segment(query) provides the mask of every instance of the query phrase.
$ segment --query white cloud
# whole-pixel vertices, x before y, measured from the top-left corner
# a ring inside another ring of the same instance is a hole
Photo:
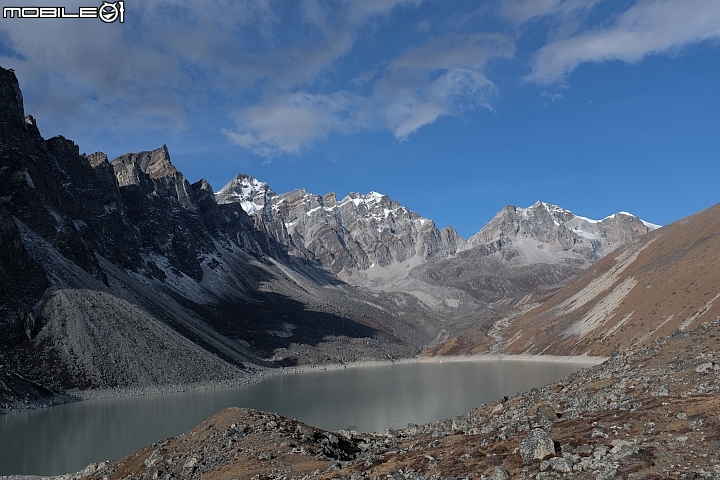
[[[483,73],[484,66],[494,58],[511,56],[515,49],[510,38],[498,35],[453,35],[434,39],[395,58],[381,70],[362,73],[359,79],[351,84],[361,84],[367,87],[368,93],[364,97],[344,89],[330,94],[311,94],[304,92],[280,96],[274,95],[266,102],[246,109],[239,115],[237,128],[224,132],[232,141],[268,158],[284,153],[300,153],[318,139],[326,138],[330,132],[349,133],[363,129],[390,130],[398,140],[404,140],[422,127],[434,122],[441,116],[458,116],[469,110],[480,108],[491,109],[491,101],[497,93],[496,87]]]
[[[348,133],[356,129],[353,120],[359,107],[364,101],[361,97],[345,92],[337,92],[329,95],[301,92],[274,99],[270,102],[248,108],[239,115],[237,129],[222,131],[230,140],[262,156],[270,158],[280,153],[288,153],[297,154],[320,138],[326,138],[330,132]]]
[[[194,112],[215,106],[219,113],[238,117],[237,142],[258,148],[259,142],[268,141],[266,150],[297,151],[314,135],[319,138],[334,130],[346,131],[334,105],[338,97],[351,98],[347,92],[327,93],[325,102],[319,98],[303,103],[295,92],[307,90],[355,46],[357,33],[367,22],[392,14],[395,9],[417,5],[424,0],[382,0],[327,2],[315,0],[281,3],[270,0],[163,0],[155,2],[126,2],[125,23],[108,25],[98,21],[74,20],[41,21],[21,20],[0,22],[0,41],[5,50],[16,54],[0,55],[0,65],[15,69],[25,91],[28,111],[40,117],[42,121],[62,126],[68,135],[75,131],[69,123],[77,123],[79,128],[101,124],[121,132],[151,128],[185,128],[192,124]],[[293,129],[288,126],[300,111],[310,115],[310,121]],[[63,4],[69,12],[85,4],[79,0],[68,0]],[[19,4],[54,4],[53,0],[19,0]],[[237,105],[258,105],[237,116]],[[269,113],[278,114],[270,119],[261,119],[260,114]],[[289,134],[285,141],[280,138],[282,132]],[[27,28],[41,24],[42,28]]]
[[[421,47],[411,50],[392,61],[375,85],[371,103],[373,111],[365,113],[371,117],[381,117],[385,127],[393,132],[397,139],[404,139],[425,125],[432,123],[439,117],[445,115],[459,115],[466,110],[481,107],[491,109],[491,99],[498,93],[495,85],[485,77],[483,70],[487,62],[495,58],[512,56],[514,49],[513,42],[506,37],[497,35],[454,35],[432,40]]]
[[[99,21],[83,19],[45,20],[4,20],[0,25],[5,50],[15,54],[0,55],[0,64],[16,71],[25,94],[28,112],[63,128],[65,134],[99,125],[122,132],[146,129],[181,129],[189,126],[188,111],[210,91],[218,91],[230,85],[250,85],[266,72],[248,62],[241,66],[238,60],[243,53],[228,33],[235,29],[251,26],[259,31],[274,21],[266,1],[229,2],[220,0],[213,2],[166,0],[161,2],[125,4],[125,24],[105,24]],[[69,13],[88,2],[68,0],[62,4]],[[48,0],[39,0],[31,4],[58,4]]]
[[[630,63],[638,62],[648,55],[675,51],[687,45],[720,37],[720,2],[715,0],[658,0],[640,2],[620,15],[612,27],[603,29],[587,31],[576,36],[551,43],[543,47],[538,51],[532,64],[532,72],[525,79],[538,84],[550,84],[561,80],[583,62],[599,62],[618,60]]]

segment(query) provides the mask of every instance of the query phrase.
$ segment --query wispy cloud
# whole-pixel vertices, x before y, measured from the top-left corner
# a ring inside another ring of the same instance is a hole
[[[2,66],[16,69],[33,112],[58,123],[104,124],[106,128],[128,131],[149,128],[184,128],[188,126],[188,107],[208,93],[231,85],[250,86],[268,69],[257,67],[257,57],[238,47],[227,33],[244,28],[267,30],[274,20],[266,2],[257,0],[244,2],[197,2],[167,1],[126,5],[126,24],[105,24],[98,21],[74,19],[54,20],[4,20],[0,25],[3,33],[5,50],[13,53],[0,57]],[[68,12],[88,3],[75,0],[64,2]],[[58,2],[40,1],[31,3],[54,4]]]
[[[196,127],[211,115],[226,139],[266,158],[306,151],[316,142],[334,134],[345,135],[364,130],[387,131],[402,142],[443,116],[463,117],[477,110],[492,110],[503,87],[487,68],[496,59],[513,57],[517,63],[531,57],[531,72],[524,80],[538,84],[557,84],[581,63],[617,60],[634,63],[653,53],[675,52],[685,45],[720,37],[720,3],[716,0],[642,0],[620,13],[598,0],[501,0],[487,3],[470,13],[459,8],[455,11],[424,0],[305,1],[245,0],[163,0],[127,3],[125,25],[77,20],[2,20],[0,28],[0,64],[16,70],[26,94],[28,111],[58,125],[70,136],[83,129],[101,128],[126,134],[139,131],[176,131]],[[531,45],[522,37],[539,25],[547,35],[546,45],[537,45],[534,55],[516,55],[516,45]],[[373,37],[379,30],[392,45],[388,48]],[[65,0],[68,10],[87,3],[79,0]],[[418,13],[423,11],[444,12],[440,19]],[[388,30],[409,25],[406,36]],[[33,3],[57,4],[51,0],[18,0]],[[546,96],[551,102],[561,99],[557,92]],[[379,49],[370,53],[359,51],[369,46]],[[601,18],[611,10],[615,17]]]
[[[350,84],[361,84],[368,93],[364,96],[346,89],[327,94],[294,93],[282,97],[272,96],[267,102],[245,109],[238,116],[238,128],[224,131],[231,140],[266,157],[284,153],[299,153],[318,139],[325,138],[329,132],[347,133],[365,129],[385,129],[391,131],[397,139],[404,140],[424,126],[433,123],[441,116],[458,116],[467,111],[479,108],[492,109],[491,101],[497,94],[497,88],[483,73],[484,66],[492,59],[511,56],[515,50],[511,38],[500,35],[451,35],[431,40],[421,46],[410,49],[392,60],[381,70],[363,73]]]
[[[523,24],[536,18],[549,16],[561,18],[566,20],[571,17],[585,14],[602,0],[504,0],[500,5],[500,14],[517,24]]]
[[[13,52],[0,57],[0,65],[15,69],[23,84],[30,109],[57,124],[77,122],[89,125],[105,123],[112,129],[125,132],[149,128],[182,129],[192,125],[193,110],[218,107],[218,113],[236,119],[240,129],[225,134],[234,141],[266,156],[274,152],[296,153],[315,138],[322,138],[332,131],[349,132],[346,109],[356,110],[360,105],[350,92],[341,91],[313,94],[306,93],[335,63],[354,47],[358,30],[368,22],[392,14],[397,8],[411,8],[424,0],[371,0],[362,2],[346,1],[330,3],[314,0],[281,3],[270,0],[250,0],[239,2],[228,0],[164,0],[156,2],[126,4],[125,24],[107,24],[82,20],[40,21],[42,28],[27,28],[32,20],[0,21],[0,51]],[[64,5],[70,11],[88,3],[79,0],[67,0]],[[28,4],[56,4],[49,0],[39,0]]]
[[[281,97],[275,97],[269,102],[244,109],[238,116],[236,129],[223,131],[230,140],[266,158],[270,158],[281,153],[297,154],[318,139],[325,138],[332,132],[349,133],[357,129],[355,120],[358,110],[365,101],[359,96],[343,91],[328,95],[300,92]]]
[[[648,55],[675,52],[684,46],[710,39],[720,38],[720,2],[703,0],[659,0],[651,2],[642,1],[621,14],[610,28],[588,30],[575,36],[548,44],[538,51],[532,63],[532,72],[525,79],[538,84],[550,84],[561,80],[581,63],[617,60],[629,63],[638,62]]]
[[[373,95],[370,100],[372,111],[365,113],[369,116],[381,118],[384,125],[399,139],[404,139],[425,125],[432,123],[441,115],[460,115],[465,111],[479,107],[492,109],[491,100],[497,93],[497,87],[484,74],[485,65],[492,59],[512,56],[514,52],[514,43],[508,36],[476,34],[472,35],[450,35],[432,40],[392,60],[380,79],[375,83]]]

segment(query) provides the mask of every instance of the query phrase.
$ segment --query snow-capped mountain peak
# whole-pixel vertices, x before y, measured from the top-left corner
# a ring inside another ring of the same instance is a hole
[[[592,262],[608,253],[631,239],[660,227],[642,220],[627,212],[619,212],[599,220],[595,220],[577,215],[559,206],[538,200],[536,203],[526,208],[506,206],[479,232],[470,238],[468,243],[471,247],[480,246],[518,244],[524,243],[546,252],[554,248],[558,253],[565,252],[561,256],[573,256]],[[537,255],[528,255],[531,260],[537,260]]]
[[[263,209],[267,198],[275,196],[275,192],[271,189],[266,182],[262,182],[253,177],[243,174],[239,174],[215,194],[217,204],[240,203],[241,207],[250,215],[254,215]]]
[[[639,220],[647,227],[651,230],[655,230],[656,229],[661,228],[661,225],[654,224],[646,221],[636,216],[631,213],[624,211],[622,211],[615,214],[609,215],[602,220],[608,219],[610,220],[615,218],[617,214],[618,215],[622,215],[627,217],[631,217],[635,218]]]
[[[302,189],[280,194],[273,192],[267,184],[246,175],[239,175],[216,194],[217,203],[239,203],[248,214],[256,218],[256,227],[264,230],[281,244],[287,245],[293,254],[303,257],[317,259],[334,272],[350,269],[364,270],[374,266],[384,266],[414,258],[416,263],[432,256],[453,254],[464,246],[464,242],[451,227],[439,231],[431,220],[421,216],[383,194],[375,191],[364,194],[352,192],[340,200],[333,192],[323,196],[309,193]]]

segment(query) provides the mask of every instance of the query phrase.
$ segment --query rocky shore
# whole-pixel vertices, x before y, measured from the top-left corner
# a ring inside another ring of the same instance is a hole
[[[0,415],[22,411],[49,407],[79,400],[79,398],[69,393],[58,393],[23,377],[14,372],[8,371],[0,363]]]
[[[86,470],[62,479],[175,478],[240,478],[275,479],[308,478],[355,480],[366,479],[598,479],[720,478],[720,353],[720,319],[689,332],[679,331],[635,352],[617,352],[605,363],[583,370],[547,386],[502,399],[452,419],[370,434],[361,433],[351,427],[332,433],[274,414],[238,408],[224,410],[189,432],[142,449],[118,461],[89,466]]]
[[[156,385],[141,385],[110,388],[72,389],[61,391],[56,391],[29,380],[3,367],[2,357],[0,360],[0,415],[50,407],[70,402],[103,398],[160,394],[228,388],[259,382],[268,376],[296,372],[344,368],[351,366],[374,365],[413,361],[439,361],[431,358],[417,357],[418,349],[405,346],[390,346],[374,339],[365,340],[343,338],[330,338],[314,347],[293,343],[289,349],[278,349],[278,356],[289,355],[296,359],[296,366],[280,366],[276,358],[266,362],[269,366],[247,364],[244,369],[224,378],[192,382],[175,382]],[[480,357],[463,357],[469,359]]]
[[[232,379],[182,384],[168,384],[156,386],[146,386],[82,390],[76,389],[64,392],[55,392],[15,375],[3,377],[0,369],[0,381],[6,387],[12,383],[15,393],[13,400],[0,397],[0,415],[44,408],[71,402],[104,398],[150,395],[229,388],[256,383],[269,376],[323,370],[331,370],[403,363],[423,362],[428,363],[493,361],[500,360],[527,360],[540,359],[546,361],[596,364],[603,361],[605,357],[533,355],[501,355],[487,354],[450,357],[427,357],[423,356],[392,358],[385,360],[359,360],[344,362],[329,358],[323,363],[307,363],[296,366],[272,368],[264,367],[256,367],[247,370],[245,376]]]

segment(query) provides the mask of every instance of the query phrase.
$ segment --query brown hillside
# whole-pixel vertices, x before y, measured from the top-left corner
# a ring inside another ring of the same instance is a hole
[[[463,416],[402,429],[366,434],[351,428],[330,432],[270,413],[234,408],[216,414],[188,433],[145,447],[117,461],[94,464],[70,478],[78,480],[175,478],[180,480],[209,479],[391,479],[419,480],[460,478],[511,479],[717,479],[720,468],[720,395],[720,364],[718,360],[720,320],[691,331],[674,334],[626,356],[617,355],[602,364],[571,375],[549,385],[483,405]]]
[[[547,301],[507,322],[500,332],[506,353],[539,353],[565,355],[573,354],[607,355],[615,349],[633,349],[679,329],[687,330],[720,317],[720,208],[719,204],[645,235],[605,257],[574,278]],[[447,341],[457,345],[467,344],[464,338],[478,333],[468,332]],[[443,348],[435,348],[439,354]]]

